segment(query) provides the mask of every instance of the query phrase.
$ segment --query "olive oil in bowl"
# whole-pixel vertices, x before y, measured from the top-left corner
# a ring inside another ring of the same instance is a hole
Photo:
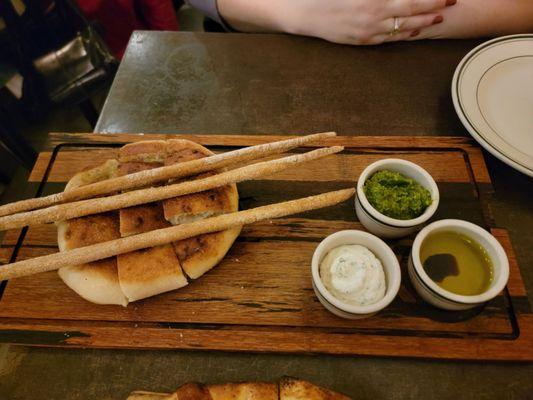
[[[443,289],[456,294],[470,296],[482,294],[490,287],[493,277],[493,269],[492,262],[486,250],[478,243],[466,235],[453,231],[438,231],[427,236],[420,247],[420,260],[427,275]]]

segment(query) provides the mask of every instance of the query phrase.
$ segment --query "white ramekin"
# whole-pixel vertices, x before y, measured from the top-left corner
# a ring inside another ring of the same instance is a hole
[[[313,255],[311,267],[313,286],[314,291],[319,300],[325,308],[334,314],[341,317],[351,319],[357,319],[367,317],[373,315],[387,306],[391,303],[397,294],[400,287],[401,277],[401,273],[398,259],[390,247],[383,241],[377,237],[367,232],[356,230],[343,230],[335,233],[326,237],[317,247]],[[319,268],[321,262],[329,251],[340,245],[358,244],[367,247],[381,262],[384,269],[386,284],[386,289],[385,296],[380,300],[373,304],[362,306],[357,306],[348,304],[334,297],[326,288],[321,280]]]
[[[358,180],[355,204],[356,213],[359,220],[367,230],[380,237],[387,238],[397,238],[406,236],[420,229],[425,222],[430,219],[438,208],[439,200],[439,193],[438,188],[434,180],[428,172],[416,164],[405,160],[388,158],[380,160],[371,164],[363,170]],[[425,210],[423,214],[416,218],[407,220],[402,220],[396,219],[383,215],[370,204],[364,193],[364,183],[371,175],[380,170],[389,170],[398,172],[414,180],[430,191],[432,201],[431,205]]]
[[[497,296],[506,286],[509,275],[509,263],[505,252],[502,246],[489,232],[478,226],[467,221],[452,219],[446,219],[431,223],[421,230],[414,240],[408,264],[409,277],[417,293],[427,302],[439,308],[450,310],[463,310],[473,308],[482,304]],[[488,290],[479,295],[469,296],[459,295],[443,289],[428,276],[424,269],[420,259],[420,246],[428,235],[440,231],[453,231],[461,233],[471,238],[485,248],[493,264],[493,280]]]

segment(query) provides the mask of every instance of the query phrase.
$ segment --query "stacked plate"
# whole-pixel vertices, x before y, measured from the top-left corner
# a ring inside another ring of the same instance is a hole
[[[523,34],[502,37],[486,42],[475,48],[465,56],[456,69],[452,84],[452,97],[457,114],[468,131],[485,149],[507,164],[529,176],[533,176],[533,34]]]

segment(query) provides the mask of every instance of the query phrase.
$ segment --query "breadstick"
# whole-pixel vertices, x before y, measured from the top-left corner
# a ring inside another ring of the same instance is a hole
[[[82,264],[141,249],[162,245],[207,233],[217,232],[267,219],[275,218],[334,205],[346,200],[355,193],[355,189],[345,189],[299,199],[255,208],[234,213],[224,214],[202,220],[152,231],[97,244],[4,265],[0,269],[0,281],[58,269],[66,266]]]
[[[253,179],[263,175],[273,174],[296,164],[320,158],[344,150],[340,145],[335,147],[317,149],[307,153],[290,156],[279,159],[262,162],[246,166],[201,179],[183,182],[166,186],[141,189],[112,196],[81,201],[53,206],[48,208],[0,217],[0,230],[19,228],[25,226],[52,222],[80,217],[138,205],[203,191],[228,184]]]
[[[0,206],[0,216],[4,216],[25,211],[37,209],[71,201],[86,199],[115,192],[146,186],[157,182],[189,176],[216,169],[235,163],[247,161],[281,153],[314,141],[334,136],[336,132],[326,132],[248,147],[199,159],[143,171],[82,186],[72,189],[67,192],[62,192],[39,198],[24,200]]]

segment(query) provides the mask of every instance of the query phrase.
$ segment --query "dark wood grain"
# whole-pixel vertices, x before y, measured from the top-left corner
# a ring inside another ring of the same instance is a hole
[[[405,272],[412,237],[389,242],[400,259],[404,275],[400,294],[388,308],[372,318],[356,321],[337,318],[323,308],[313,293],[309,269],[311,256],[318,242],[328,234],[344,229],[363,229],[353,213],[353,201],[329,209],[247,226],[221,264],[186,288],[131,304],[127,307],[94,305],[83,300],[65,286],[54,272],[13,280],[8,283],[0,302],[0,340],[33,345],[91,347],[171,348],[304,352],[450,358],[525,360],[533,359],[533,317],[509,238],[504,230],[494,230],[495,234],[505,247],[511,263],[511,276],[507,290],[481,310],[458,313],[443,312],[424,304],[415,293]],[[416,161],[437,178],[442,197],[438,218],[453,217],[467,219],[486,227],[491,227],[490,212],[484,204],[492,190],[481,152],[470,140],[462,138],[395,137],[338,137],[316,145],[344,144],[346,150],[321,164],[310,163],[290,171],[239,185],[242,209],[341,187],[353,186],[363,167],[378,158],[399,157]],[[38,183],[48,173],[44,191],[59,190],[76,171],[96,165],[117,154],[114,146],[144,138],[136,135],[53,134],[50,139],[54,147],[41,154],[29,180]],[[49,225],[30,227],[25,235],[17,260],[57,252],[55,227]],[[274,140],[280,137],[258,136],[190,136],[184,136],[219,151]],[[0,261],[9,262],[20,235],[19,230],[7,232],[0,250]],[[150,139],[167,137],[154,135]]]

